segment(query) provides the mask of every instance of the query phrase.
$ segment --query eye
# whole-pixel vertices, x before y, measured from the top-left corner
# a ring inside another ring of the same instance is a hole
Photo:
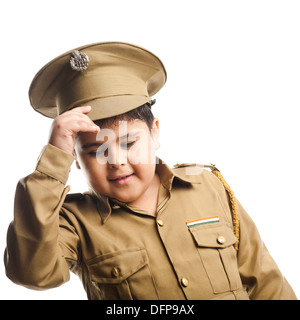
[[[87,155],[94,157],[98,154],[97,153],[96,151],[92,151],[87,153],[89,154]]]
[[[124,142],[120,144],[121,148],[126,149],[128,149],[135,144],[136,141],[132,141],[134,142]]]
[[[91,157],[102,156],[104,156],[102,155],[107,156],[108,152],[108,149],[101,149],[99,150],[99,149],[97,150],[88,152],[88,155]]]

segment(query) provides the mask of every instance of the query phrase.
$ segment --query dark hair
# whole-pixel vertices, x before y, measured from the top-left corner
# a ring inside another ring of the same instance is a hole
[[[101,128],[103,126],[108,126],[115,125],[120,121],[127,121],[136,120],[136,119],[144,121],[147,125],[150,131],[151,131],[154,118],[154,116],[152,112],[151,107],[155,102],[155,100],[152,100],[151,103],[147,103],[141,106],[122,114],[113,117],[97,120],[94,121],[96,125],[97,125]]]

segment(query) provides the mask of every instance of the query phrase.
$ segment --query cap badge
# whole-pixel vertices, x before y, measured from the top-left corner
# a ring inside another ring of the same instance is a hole
[[[89,63],[89,59],[87,55],[85,53],[79,52],[78,50],[74,50],[71,55],[70,62],[71,68],[75,71],[83,71],[87,69]]]

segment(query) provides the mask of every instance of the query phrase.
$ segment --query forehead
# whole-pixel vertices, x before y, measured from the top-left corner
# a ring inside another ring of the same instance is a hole
[[[100,128],[100,132],[98,133],[83,132],[79,132],[76,137],[76,143],[82,146],[83,144],[100,141],[101,140],[109,140],[112,138],[117,139],[121,138],[125,136],[126,138],[130,134],[134,134],[140,132],[150,135],[149,129],[147,125],[144,121],[137,119],[134,120],[126,121],[125,120],[112,123],[103,124]]]

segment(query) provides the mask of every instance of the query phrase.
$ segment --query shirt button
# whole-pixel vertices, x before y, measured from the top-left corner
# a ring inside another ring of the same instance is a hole
[[[226,238],[224,236],[220,235],[219,237],[218,235],[217,242],[220,244],[224,244],[226,242]]]
[[[115,204],[113,204],[112,207],[113,210],[116,210],[121,208],[119,205]]]
[[[183,277],[181,280],[181,284],[185,287],[187,287],[189,284],[189,280],[187,278]]]
[[[111,272],[114,277],[118,277],[120,273],[120,272],[119,268],[115,267],[113,267],[111,271]]]
[[[164,221],[160,219],[158,220],[157,221],[158,225],[162,227],[164,225]]]

